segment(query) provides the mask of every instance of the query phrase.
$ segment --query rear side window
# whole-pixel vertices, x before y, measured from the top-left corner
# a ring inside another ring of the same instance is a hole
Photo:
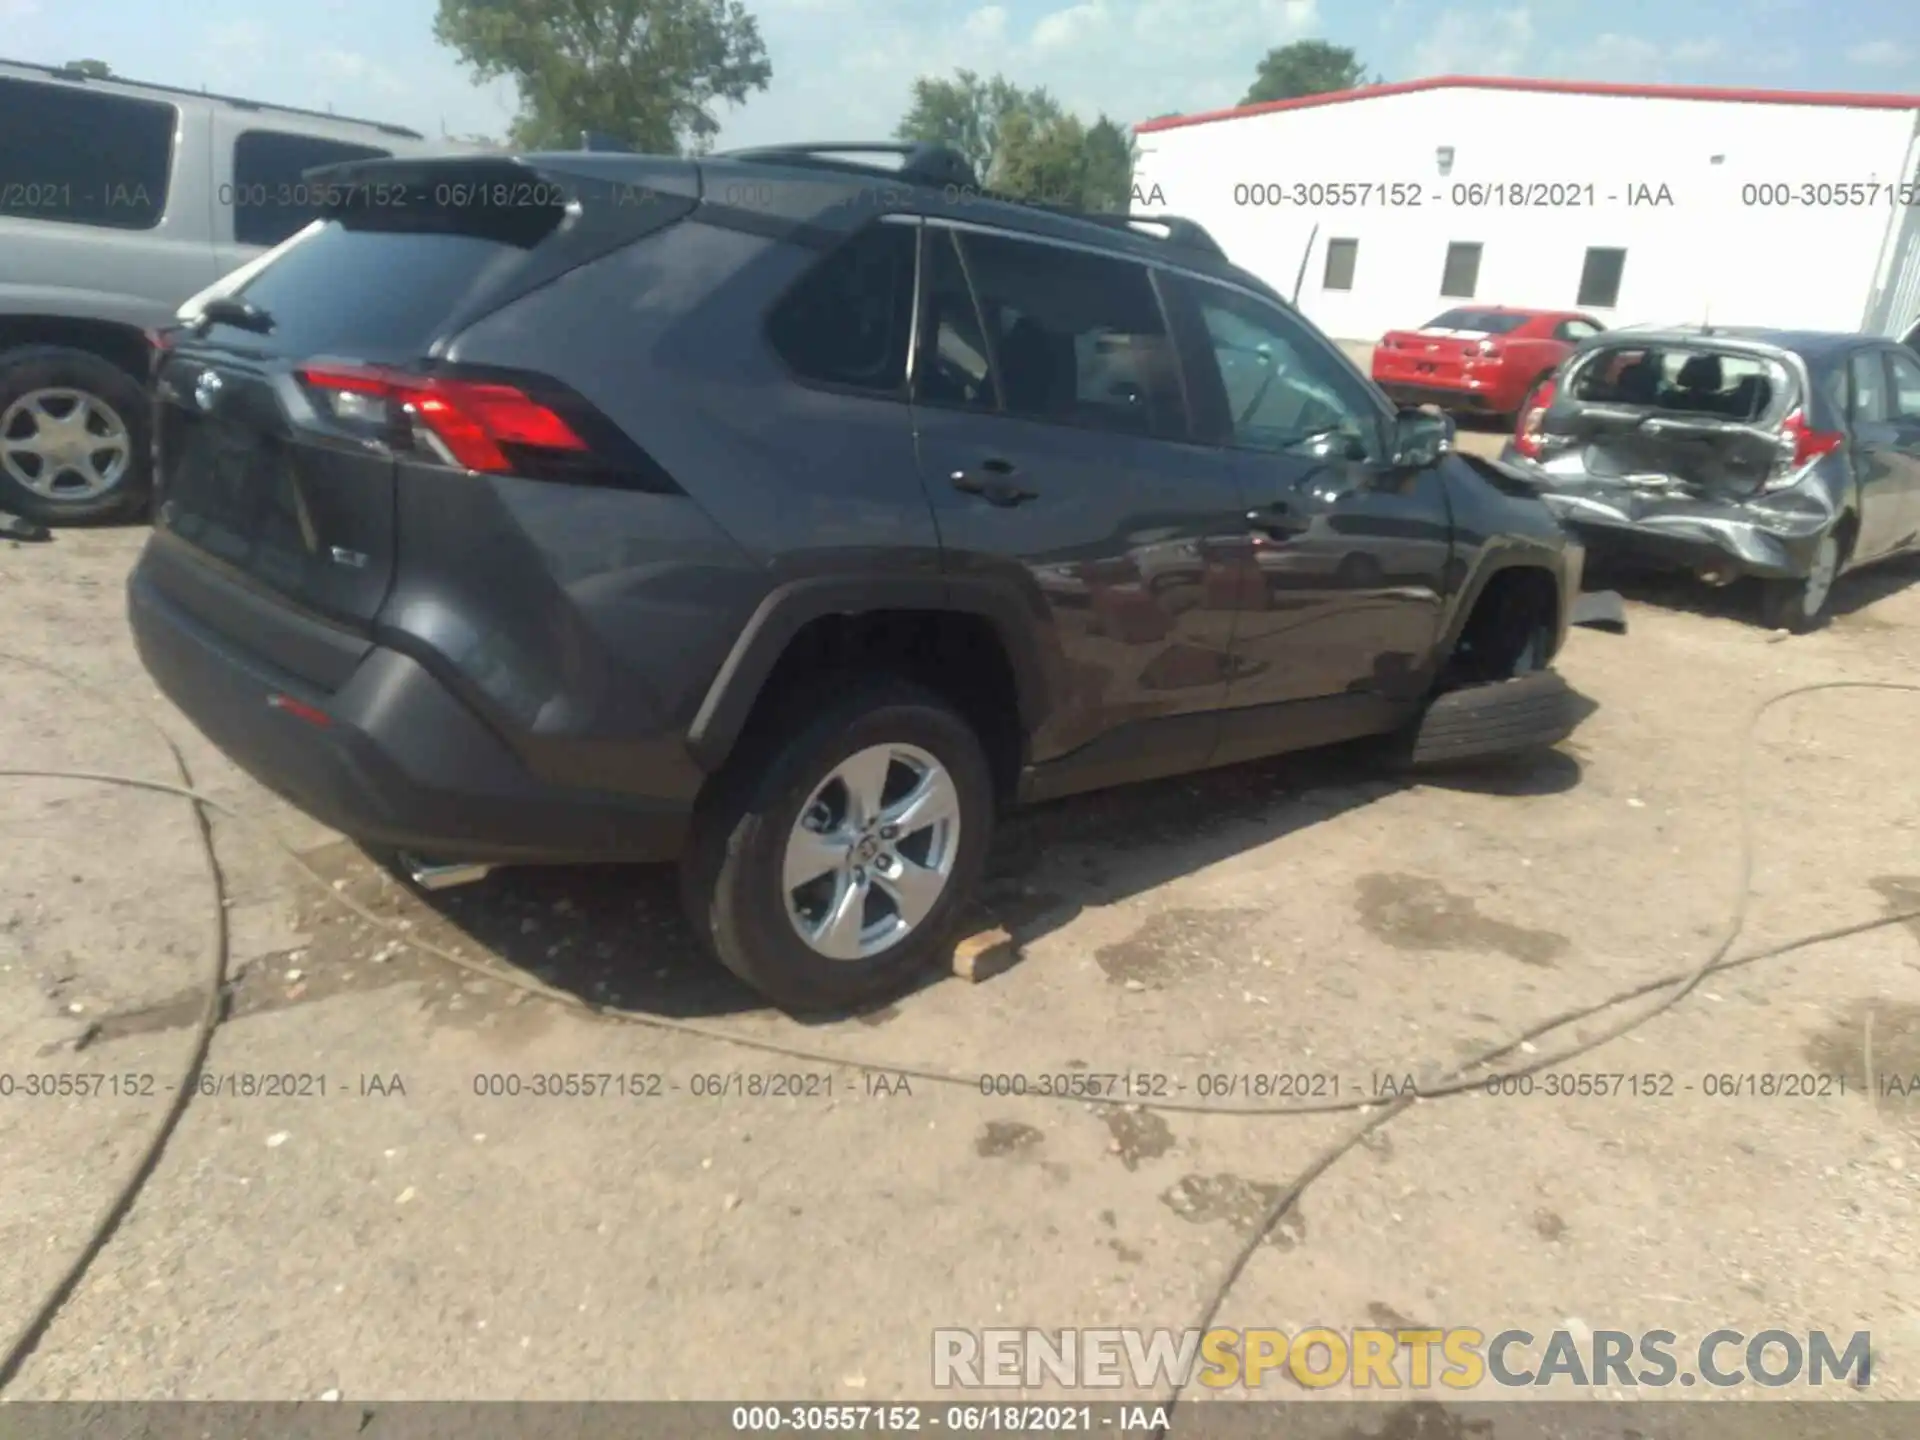
[[[806,380],[888,395],[903,395],[912,324],[916,239],[913,227],[876,221],[821,259],[775,307],[768,321],[768,341],[795,374]]]
[[[1588,321],[1577,319],[1570,319],[1560,323],[1555,332],[1555,338],[1565,341],[1576,343],[1601,332],[1602,327]]]
[[[915,368],[915,398],[920,402],[991,410],[998,408],[998,393],[992,375],[984,329],[952,232],[934,227],[925,236],[925,277],[922,294],[922,348]]]
[[[1626,346],[1599,351],[1580,370],[1572,386],[1572,398],[1585,403],[1635,406],[1681,414],[1711,416],[1743,423],[1757,422],[1794,388],[1790,375],[1780,363],[1753,355],[1694,346],[1638,347]]]
[[[386,158],[391,152],[382,149],[284,132],[251,129],[236,137],[233,153],[233,179],[218,199],[233,208],[235,241],[268,248],[287,238],[319,215],[326,196],[324,186],[310,185],[302,179],[304,172],[315,167],[355,160]]]
[[[414,233],[352,228],[334,219],[289,248],[239,291],[245,300],[267,312],[275,326],[269,336],[246,336],[248,346],[267,346],[290,356],[380,360],[412,359],[422,355],[440,327],[469,296],[492,285],[525,262],[528,251],[510,243],[466,233]]]
[[[1522,313],[1502,312],[1483,309],[1456,308],[1445,312],[1428,322],[1426,329],[1437,329],[1477,334],[1503,334],[1512,332],[1526,323],[1531,317]]]
[[[166,208],[176,116],[172,105],[69,86],[0,78],[0,214],[122,230],[147,230],[159,224]]]
[[[1184,436],[1187,428],[1172,340],[1146,268],[1130,261],[998,236],[966,234],[959,241],[996,365],[997,387],[1006,412],[1037,420],[1136,435]]]

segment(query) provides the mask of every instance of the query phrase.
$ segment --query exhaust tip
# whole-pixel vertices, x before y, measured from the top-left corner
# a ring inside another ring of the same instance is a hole
[[[441,891],[471,884],[486,878],[495,867],[492,863],[434,861],[404,853],[399,859],[412,882],[424,890]]]

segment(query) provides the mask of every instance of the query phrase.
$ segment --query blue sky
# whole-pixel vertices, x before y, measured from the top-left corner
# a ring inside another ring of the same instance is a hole
[[[1906,0],[1493,0],[1006,0],[751,0],[775,68],[771,88],[723,116],[722,144],[887,137],[903,109],[913,76],[967,66],[1050,89],[1085,115],[1101,109],[1126,122],[1237,103],[1267,47],[1318,36],[1349,46],[1390,79],[1457,73],[1815,89],[1920,92],[1920,3]],[[514,109],[511,86],[476,87],[431,36],[435,0],[171,0],[0,0],[0,49],[8,58],[47,62],[98,57],[129,76],[405,123],[427,133],[501,133]]]

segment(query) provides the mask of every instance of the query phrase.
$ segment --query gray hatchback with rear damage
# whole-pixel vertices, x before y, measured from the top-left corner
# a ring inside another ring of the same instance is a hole
[[[1835,579],[1852,569],[1913,550],[1920,541],[1920,357],[1892,341],[1865,335],[1699,327],[1611,331],[1584,344],[1530,401],[1502,457],[1539,485],[1548,507],[1585,540],[1595,561],[1611,558],[1691,571],[1711,585],[1758,577],[1766,624],[1800,633],[1815,628],[1828,616]]]

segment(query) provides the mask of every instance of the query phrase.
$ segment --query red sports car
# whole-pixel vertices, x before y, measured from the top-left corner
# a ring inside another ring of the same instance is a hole
[[[1517,416],[1531,392],[1557,368],[1578,342],[1606,328],[1589,316],[1576,312],[1517,309],[1495,306],[1467,306],[1443,312],[1417,331],[1389,331],[1376,346],[1372,360],[1372,377],[1398,404],[1433,404],[1445,409],[1501,416]]]

